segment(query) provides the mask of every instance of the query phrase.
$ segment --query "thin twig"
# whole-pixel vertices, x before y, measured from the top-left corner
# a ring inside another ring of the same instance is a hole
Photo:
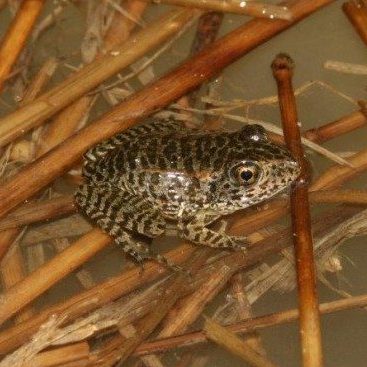
[[[235,302],[235,314],[236,320],[244,320],[253,318],[252,310],[251,309],[251,305],[248,299],[247,292],[244,287],[243,273],[236,273],[231,279],[231,294]],[[249,334],[244,338],[244,342],[260,354],[266,357],[266,352],[264,348],[260,334],[255,332]]]
[[[291,210],[294,233],[294,240],[298,287],[300,316],[300,333],[302,348],[302,359],[304,367],[321,367],[323,362],[320,323],[316,285],[315,264],[313,254],[313,245],[311,229],[311,222],[308,195],[309,168],[304,156],[299,129],[295,98],[293,91],[292,80],[294,63],[289,56],[280,53],[272,63],[273,73],[277,83],[280,107],[285,140],[288,148],[300,165],[301,173],[291,191]]]
[[[310,140],[320,144],[328,140],[332,137],[336,137],[352,131],[356,129],[366,125],[367,121],[366,115],[363,108],[359,111],[355,111],[337,120],[321,126],[320,127],[311,129],[304,133],[303,136]]]
[[[324,68],[326,69],[335,71],[343,73],[359,75],[367,75],[367,65],[355,64],[337,61],[331,60],[329,60],[324,63]]]
[[[279,325],[297,320],[299,317],[299,309],[290,309],[292,310],[283,311],[239,322],[232,325],[226,326],[230,331],[237,333],[246,333],[251,332],[272,326]],[[133,355],[143,355],[147,353],[154,353],[166,351],[175,348],[193,345],[199,343],[206,342],[205,332],[201,331],[189,333],[180,336],[146,342],[139,346]],[[320,304],[319,309],[321,314],[327,314],[355,308],[364,308],[367,304],[367,295],[362,295]]]
[[[204,329],[207,338],[213,341],[235,355],[239,356],[242,359],[250,366],[259,367],[274,367],[276,366],[258,353],[237,336],[226,328],[218,324],[213,320],[209,318],[206,318]]]

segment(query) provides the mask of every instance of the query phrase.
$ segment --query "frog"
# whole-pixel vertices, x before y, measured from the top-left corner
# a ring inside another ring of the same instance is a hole
[[[114,239],[124,252],[141,264],[146,260],[153,260],[177,270],[177,265],[171,263],[162,255],[154,252],[148,244],[136,238],[138,234],[151,239],[165,234],[172,225],[176,228],[178,237],[196,244],[222,249],[246,250],[247,242],[245,238],[227,235],[224,230],[214,230],[209,226],[221,217],[263,202],[284,191],[295,181],[300,171],[299,165],[288,150],[271,142],[262,126],[255,124],[248,124],[235,131],[208,131],[186,127],[179,121],[172,118],[162,120],[155,120],[132,127],[102,142],[89,150],[84,156],[83,176],[84,182],[78,189],[74,196],[76,204],[80,211]]]

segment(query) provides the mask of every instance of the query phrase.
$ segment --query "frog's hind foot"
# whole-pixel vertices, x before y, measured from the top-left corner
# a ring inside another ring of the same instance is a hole
[[[113,233],[110,232],[108,233],[114,236],[114,241],[122,248],[124,252],[132,257],[137,263],[141,265],[141,271],[144,272],[144,262],[147,260],[151,260],[155,261],[160,264],[175,272],[185,271],[184,269],[172,262],[168,259],[162,255],[153,253],[150,248],[150,247],[141,242],[136,241],[128,232],[119,227],[115,226]]]
[[[164,256],[159,254],[154,254],[152,258],[152,260],[154,260],[160,264],[163,265],[174,272],[182,273],[187,275],[191,275],[191,273],[187,270],[171,261]]]
[[[130,248],[128,249],[124,249],[124,251],[134,259],[141,267],[141,273],[143,273],[145,269],[144,268],[144,262],[147,260],[151,260],[156,262],[160,265],[162,265],[170,270],[174,272],[177,272],[188,273],[185,269],[179,266],[172,262],[164,256],[162,255],[153,253],[149,250],[143,253],[137,251]]]

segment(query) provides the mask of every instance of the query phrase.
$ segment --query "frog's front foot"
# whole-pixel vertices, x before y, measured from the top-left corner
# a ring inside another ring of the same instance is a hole
[[[240,250],[244,252],[247,252],[247,247],[249,243],[246,236],[229,236],[230,239],[233,245],[232,248],[235,250]]]
[[[179,227],[180,232],[179,233],[181,237],[190,241],[194,243],[203,245],[215,248],[230,249],[238,249],[245,250],[247,242],[244,237],[230,236],[226,234],[223,230],[215,231],[201,225],[203,223],[193,222],[184,224],[180,224]]]
[[[152,256],[152,259],[156,261],[160,264],[163,265],[174,272],[182,273],[188,275],[190,274],[187,270],[171,261],[164,256],[159,254],[156,254]]]
[[[247,252],[247,247],[249,243],[246,236],[230,236],[226,233],[228,226],[228,222],[224,220],[220,220],[219,223],[219,227],[217,231],[219,233],[223,236],[228,237],[231,242],[232,246],[231,247],[236,250],[241,250],[245,252]]]

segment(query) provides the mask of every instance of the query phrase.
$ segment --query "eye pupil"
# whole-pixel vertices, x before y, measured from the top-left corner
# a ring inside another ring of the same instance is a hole
[[[253,177],[253,172],[249,170],[243,170],[240,174],[241,178],[245,181],[250,181]]]

